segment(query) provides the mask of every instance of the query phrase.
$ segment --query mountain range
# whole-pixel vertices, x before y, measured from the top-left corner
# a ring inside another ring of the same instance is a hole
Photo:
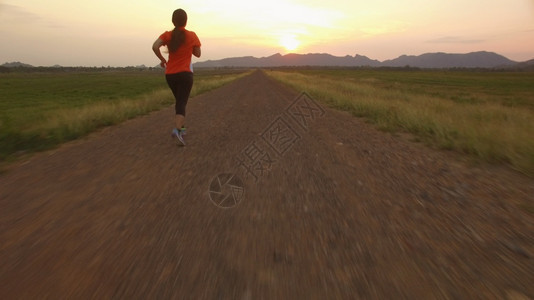
[[[371,59],[365,56],[358,55],[352,56],[349,55],[340,57],[325,53],[293,54],[282,55],[279,53],[266,57],[257,58],[252,56],[236,57],[217,60],[209,60],[201,62],[197,62],[193,64],[194,68],[212,68],[229,67],[248,68],[261,67],[265,68],[280,67],[300,67],[304,66],[317,67],[406,67],[436,69],[445,68],[473,68],[496,69],[510,69],[534,71],[534,59],[523,62],[516,62],[496,53],[492,52],[481,51],[464,54],[434,53],[428,53],[416,56],[403,55],[394,59],[382,61]],[[15,68],[33,68],[33,66],[19,62],[13,62],[0,65],[0,71]],[[144,69],[149,68],[143,65],[129,68]],[[51,68],[62,68],[60,65],[56,65]],[[158,65],[153,68],[160,68]]]
[[[374,60],[360,55],[339,57],[324,53],[296,54],[290,54],[282,55],[278,53],[271,56],[258,58],[250,56],[229,58],[218,60],[210,60],[193,64],[197,68],[232,67],[259,67],[308,66],[352,67],[407,67],[405,66],[420,68],[511,68],[519,65],[530,66],[534,64],[533,60],[520,63],[493,52],[480,51],[464,54],[434,53],[428,53],[417,56],[411,56],[403,55],[395,59],[382,61]]]

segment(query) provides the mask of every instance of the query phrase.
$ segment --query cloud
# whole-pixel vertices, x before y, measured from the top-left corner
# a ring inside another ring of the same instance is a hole
[[[364,36],[375,36],[379,35],[399,33],[406,32],[408,29],[410,24],[406,22],[399,21],[393,20],[383,21],[379,23],[371,24],[360,27],[360,31],[364,33]]]
[[[4,28],[3,24],[10,25],[5,27],[15,27],[14,24],[18,28],[26,28],[30,26],[39,26],[57,29],[58,28],[64,28],[65,26],[59,24],[45,19],[39,15],[32,12],[27,9],[20,6],[3,3],[0,3],[0,23]]]
[[[450,44],[471,44],[482,43],[486,41],[482,39],[468,39],[463,37],[455,36],[445,36],[447,37],[443,37],[430,40],[426,41],[428,43]]]
[[[11,19],[22,19],[26,21],[37,20],[41,19],[40,18],[37,14],[32,13],[25,9],[19,6],[9,4],[1,3],[0,4],[0,14],[4,18],[8,17]]]
[[[233,30],[247,24],[247,29],[252,28],[262,30],[269,30],[274,28],[302,26],[307,27],[336,28],[338,20],[346,16],[343,12],[322,7],[320,8],[299,4],[293,1],[283,0],[271,0],[267,2],[257,2],[246,0],[221,1],[215,0],[205,0],[201,6],[197,6],[197,1],[191,0],[184,0],[183,3],[192,4],[191,12],[197,13],[204,18],[217,23],[219,27],[224,25],[232,27]]]

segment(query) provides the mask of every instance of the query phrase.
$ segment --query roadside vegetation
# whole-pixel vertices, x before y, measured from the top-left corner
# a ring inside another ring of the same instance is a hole
[[[160,71],[79,72],[57,72],[51,73],[23,72],[0,74],[0,162],[10,161],[21,155],[52,148],[64,142],[78,138],[105,126],[117,124],[131,118],[172,105],[174,101],[172,94],[166,85],[164,74]],[[200,70],[195,73],[195,81],[191,98],[224,85],[247,74],[243,71],[219,70]]]
[[[270,76],[300,91],[306,91],[317,100],[333,108],[347,111],[358,117],[363,117],[382,130],[390,132],[406,132],[412,134],[416,140],[438,148],[452,150],[463,153],[490,163],[505,163],[530,176],[534,176],[534,84],[534,72],[506,72],[444,71],[361,69],[343,70],[309,69],[293,70],[266,71]]]

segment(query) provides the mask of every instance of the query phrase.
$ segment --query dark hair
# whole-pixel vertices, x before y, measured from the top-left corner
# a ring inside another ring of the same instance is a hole
[[[182,9],[178,9],[173,12],[172,18],[172,22],[175,27],[172,33],[171,39],[168,45],[169,52],[175,52],[185,41],[185,31],[178,29],[186,26],[187,20],[187,16],[186,12]]]

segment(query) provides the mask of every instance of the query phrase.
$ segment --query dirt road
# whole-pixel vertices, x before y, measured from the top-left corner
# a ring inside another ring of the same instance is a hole
[[[433,150],[380,131],[348,114],[321,107],[307,97],[278,84],[259,71],[228,85],[189,101],[187,147],[178,147],[170,137],[173,113],[172,107],[107,129],[48,153],[39,154],[0,175],[0,299],[112,299],[515,299],[534,299],[534,216],[530,211],[534,203],[534,181],[502,167],[474,166],[449,153]]]

